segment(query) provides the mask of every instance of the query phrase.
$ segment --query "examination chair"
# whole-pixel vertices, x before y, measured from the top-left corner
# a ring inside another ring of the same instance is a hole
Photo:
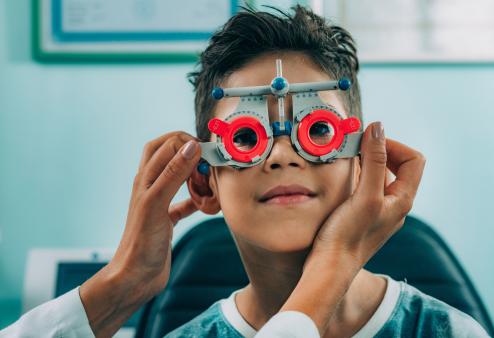
[[[187,322],[205,310],[217,300],[228,297],[232,292],[249,284],[233,240],[223,218],[215,218],[200,223],[181,238],[173,249],[172,256],[171,274],[167,287],[147,304],[135,335],[139,338],[161,338],[167,333]],[[443,301],[475,318],[486,330],[490,336],[494,336],[494,328],[488,313],[471,281],[457,259],[446,244],[432,228],[412,216],[408,216],[403,226],[376,254],[365,267],[372,272],[386,274],[397,280],[404,280],[424,292]]]

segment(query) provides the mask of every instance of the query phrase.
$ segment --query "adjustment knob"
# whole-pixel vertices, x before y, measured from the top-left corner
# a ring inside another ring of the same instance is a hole
[[[273,79],[271,83],[271,87],[277,91],[280,91],[287,87],[287,82],[285,78],[281,77],[277,77]]]
[[[345,91],[350,88],[351,84],[351,82],[350,80],[346,78],[343,78],[338,81],[338,85],[339,89]]]
[[[218,87],[217,87],[212,90],[212,97],[217,100],[219,100],[223,98],[224,96],[224,90],[222,88]]]

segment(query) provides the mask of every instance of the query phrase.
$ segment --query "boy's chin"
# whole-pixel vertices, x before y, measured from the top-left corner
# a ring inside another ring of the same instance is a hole
[[[319,229],[319,225],[301,224],[289,224],[280,224],[273,226],[265,226],[262,232],[259,227],[255,230],[239,235],[247,239],[250,244],[258,247],[270,252],[277,253],[289,253],[304,252],[310,250],[311,247]]]

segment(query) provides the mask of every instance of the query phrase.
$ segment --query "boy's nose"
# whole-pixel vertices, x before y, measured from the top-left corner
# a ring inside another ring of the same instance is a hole
[[[300,156],[296,153],[292,146],[291,141],[289,136],[279,136],[274,139],[274,143],[271,152],[264,162],[263,166],[263,170],[267,172],[275,169],[279,169],[291,167],[305,168],[307,162]]]

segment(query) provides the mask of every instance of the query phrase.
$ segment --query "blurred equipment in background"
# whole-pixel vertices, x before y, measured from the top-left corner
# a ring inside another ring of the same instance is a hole
[[[107,264],[110,260],[114,252],[107,249],[87,249],[81,250],[65,249],[34,249],[29,251],[24,284],[23,313],[24,313],[41,304],[57,297],[69,291],[82,284]],[[142,309],[140,309],[131,317],[117,333],[114,337],[119,338],[127,338],[134,337],[135,331],[141,315]]]

